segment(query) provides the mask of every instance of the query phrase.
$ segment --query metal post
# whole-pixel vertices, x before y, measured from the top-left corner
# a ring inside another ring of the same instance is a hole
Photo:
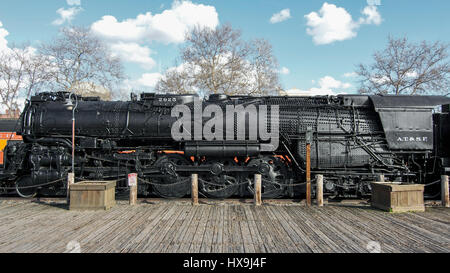
[[[311,206],[311,152],[312,132],[312,128],[308,126],[306,134],[306,202],[308,206]]]
[[[445,175],[442,175],[441,178],[441,196],[442,206],[446,207],[450,207],[449,196],[449,176]]]
[[[192,205],[197,205],[199,204],[198,197],[198,174],[192,174],[191,177],[191,191]]]
[[[256,206],[258,206],[262,205],[262,192],[261,194],[262,186],[262,178],[261,174],[255,174],[254,177],[254,202]]]
[[[316,178],[317,183],[316,186],[317,204],[319,207],[323,206],[323,175],[317,175]]]
[[[378,175],[377,178],[377,182],[385,182],[385,176],[383,175]]]
[[[72,127],[72,161],[71,163],[72,167],[71,169],[73,173],[75,172],[74,167],[75,150],[75,121],[74,112],[73,110]]]
[[[71,100],[70,103],[68,106],[72,107],[72,163],[71,161],[72,172],[75,173],[74,165],[75,159],[75,112],[78,105],[78,99],[75,93],[72,91],[69,95],[69,101],[74,94],[75,98],[75,104],[71,103]]]

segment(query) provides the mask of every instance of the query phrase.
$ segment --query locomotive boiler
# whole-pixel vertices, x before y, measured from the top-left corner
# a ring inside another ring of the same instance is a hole
[[[5,148],[1,184],[15,183],[18,193],[23,196],[33,196],[37,192],[64,193],[66,189],[65,176],[72,171],[79,180],[118,180],[118,190],[126,188],[126,178],[128,173],[137,173],[140,179],[139,192],[143,195],[154,194],[168,198],[183,197],[190,192],[190,174],[199,173],[199,189],[203,195],[213,198],[250,195],[253,190],[253,174],[262,174],[263,198],[273,198],[301,195],[305,179],[306,143],[311,143],[311,168],[313,174],[323,174],[325,178],[324,187],[327,194],[335,196],[362,196],[370,194],[370,183],[381,173],[389,180],[410,183],[430,183],[449,170],[450,149],[447,144],[449,137],[449,98],[440,96],[381,96],[349,95],[306,97],[291,97],[279,96],[263,97],[212,95],[207,100],[200,100],[196,95],[142,94],[139,98],[133,94],[129,101],[103,101],[94,97],[71,96],[64,92],[37,94],[28,101],[20,118],[20,127],[17,134],[22,136],[23,142],[13,143]],[[431,186],[429,194],[436,194]],[[72,117],[76,123],[72,129]]]

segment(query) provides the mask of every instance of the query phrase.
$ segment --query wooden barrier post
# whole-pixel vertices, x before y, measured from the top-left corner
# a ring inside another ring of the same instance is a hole
[[[442,206],[446,207],[450,207],[449,196],[449,176],[445,175],[442,175],[441,178],[441,196]]]
[[[262,178],[261,174],[255,174],[254,177],[254,203],[257,207],[258,206],[262,205]]]
[[[135,173],[131,173],[129,174],[128,175],[128,184],[130,193],[129,200],[129,204],[132,205],[136,205],[137,201],[137,188],[138,190],[137,174]]]
[[[316,178],[316,190],[317,200],[317,204],[319,207],[323,206],[323,175],[317,175]]]
[[[199,204],[198,197],[198,174],[192,174],[191,177],[191,191],[192,205],[197,205]]]
[[[71,173],[68,173],[67,188],[67,195],[66,200],[67,198],[67,203],[70,204],[70,187],[73,183],[74,185],[75,179],[75,175],[72,171]]]
[[[306,202],[308,206],[311,206],[311,152],[312,132],[312,128],[308,126],[306,134]]]

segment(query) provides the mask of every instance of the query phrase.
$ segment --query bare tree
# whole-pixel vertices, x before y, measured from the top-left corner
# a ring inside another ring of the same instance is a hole
[[[189,94],[197,92],[194,81],[188,74],[187,69],[192,69],[192,68],[180,66],[173,68],[167,70],[165,74],[158,82],[155,87],[156,92],[161,93],[184,94]]]
[[[36,54],[35,49],[29,46],[25,46],[17,47],[13,45],[11,47],[5,50],[0,53],[0,101],[3,106],[11,116],[19,109],[20,100],[25,101],[32,93],[36,92],[41,85],[47,80],[46,63],[40,55]]]
[[[374,53],[374,63],[367,66],[359,63],[357,73],[361,78],[361,82],[360,93],[404,95],[403,94],[415,95],[422,94],[448,94],[450,83],[449,79],[450,67],[447,50],[449,45],[437,42],[431,44],[424,41],[420,43],[411,43],[405,38],[396,39],[392,37],[388,37],[388,46],[382,51],[378,51]]]
[[[104,94],[114,92],[116,85],[124,78],[123,73],[123,67],[119,58],[112,57],[108,48],[102,41],[91,33],[88,28],[80,27],[61,28],[59,37],[47,44],[44,44],[40,49],[41,54],[46,57],[50,65],[49,74],[49,82],[52,86],[52,90],[67,91],[69,92],[74,91],[82,95],[98,95],[107,97],[111,97],[111,94]]]
[[[248,79],[250,80],[246,82],[251,84],[248,85],[249,94],[265,94],[263,95],[274,94],[272,95],[278,94],[281,89],[279,82],[278,74],[275,69],[277,69],[277,61],[272,52],[272,47],[268,41],[263,39],[258,39],[253,42],[254,46],[254,54],[252,54],[251,65],[253,75],[253,79]]]
[[[156,92],[188,93],[194,91],[202,95],[217,94],[221,93],[231,95],[243,94],[266,95],[272,92],[277,92],[280,88],[278,80],[278,65],[276,59],[273,55],[272,48],[268,41],[261,39],[248,42],[243,41],[240,31],[234,29],[227,24],[215,29],[196,27],[186,35],[186,46],[181,49],[181,58],[182,64],[176,68],[169,69],[156,86]]]

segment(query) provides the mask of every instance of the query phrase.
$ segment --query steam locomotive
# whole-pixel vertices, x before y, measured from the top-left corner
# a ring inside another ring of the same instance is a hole
[[[16,187],[17,193],[25,197],[33,196],[38,192],[42,194],[64,194],[66,190],[66,176],[73,171],[77,180],[118,180],[117,191],[127,189],[126,178],[129,173],[137,173],[139,178],[139,194],[144,195],[154,194],[167,198],[182,197],[190,193],[190,174],[199,174],[199,191],[208,198],[224,198],[252,194],[254,173],[262,174],[263,198],[293,197],[302,194],[304,189],[307,143],[311,148],[311,173],[325,175],[324,190],[329,196],[365,196],[371,193],[370,183],[382,174],[389,181],[429,184],[450,171],[450,146],[447,141],[450,136],[450,99],[442,96],[386,96],[348,95],[305,97],[272,96],[266,97],[212,95],[202,101],[195,95],[179,95],[144,93],[139,97],[132,94],[130,101],[103,101],[95,97],[83,97],[65,92],[39,93],[28,100],[18,122],[17,133],[23,140],[8,143],[4,150],[3,163],[0,167],[0,188]],[[439,194],[438,187],[427,187],[428,195]]]

